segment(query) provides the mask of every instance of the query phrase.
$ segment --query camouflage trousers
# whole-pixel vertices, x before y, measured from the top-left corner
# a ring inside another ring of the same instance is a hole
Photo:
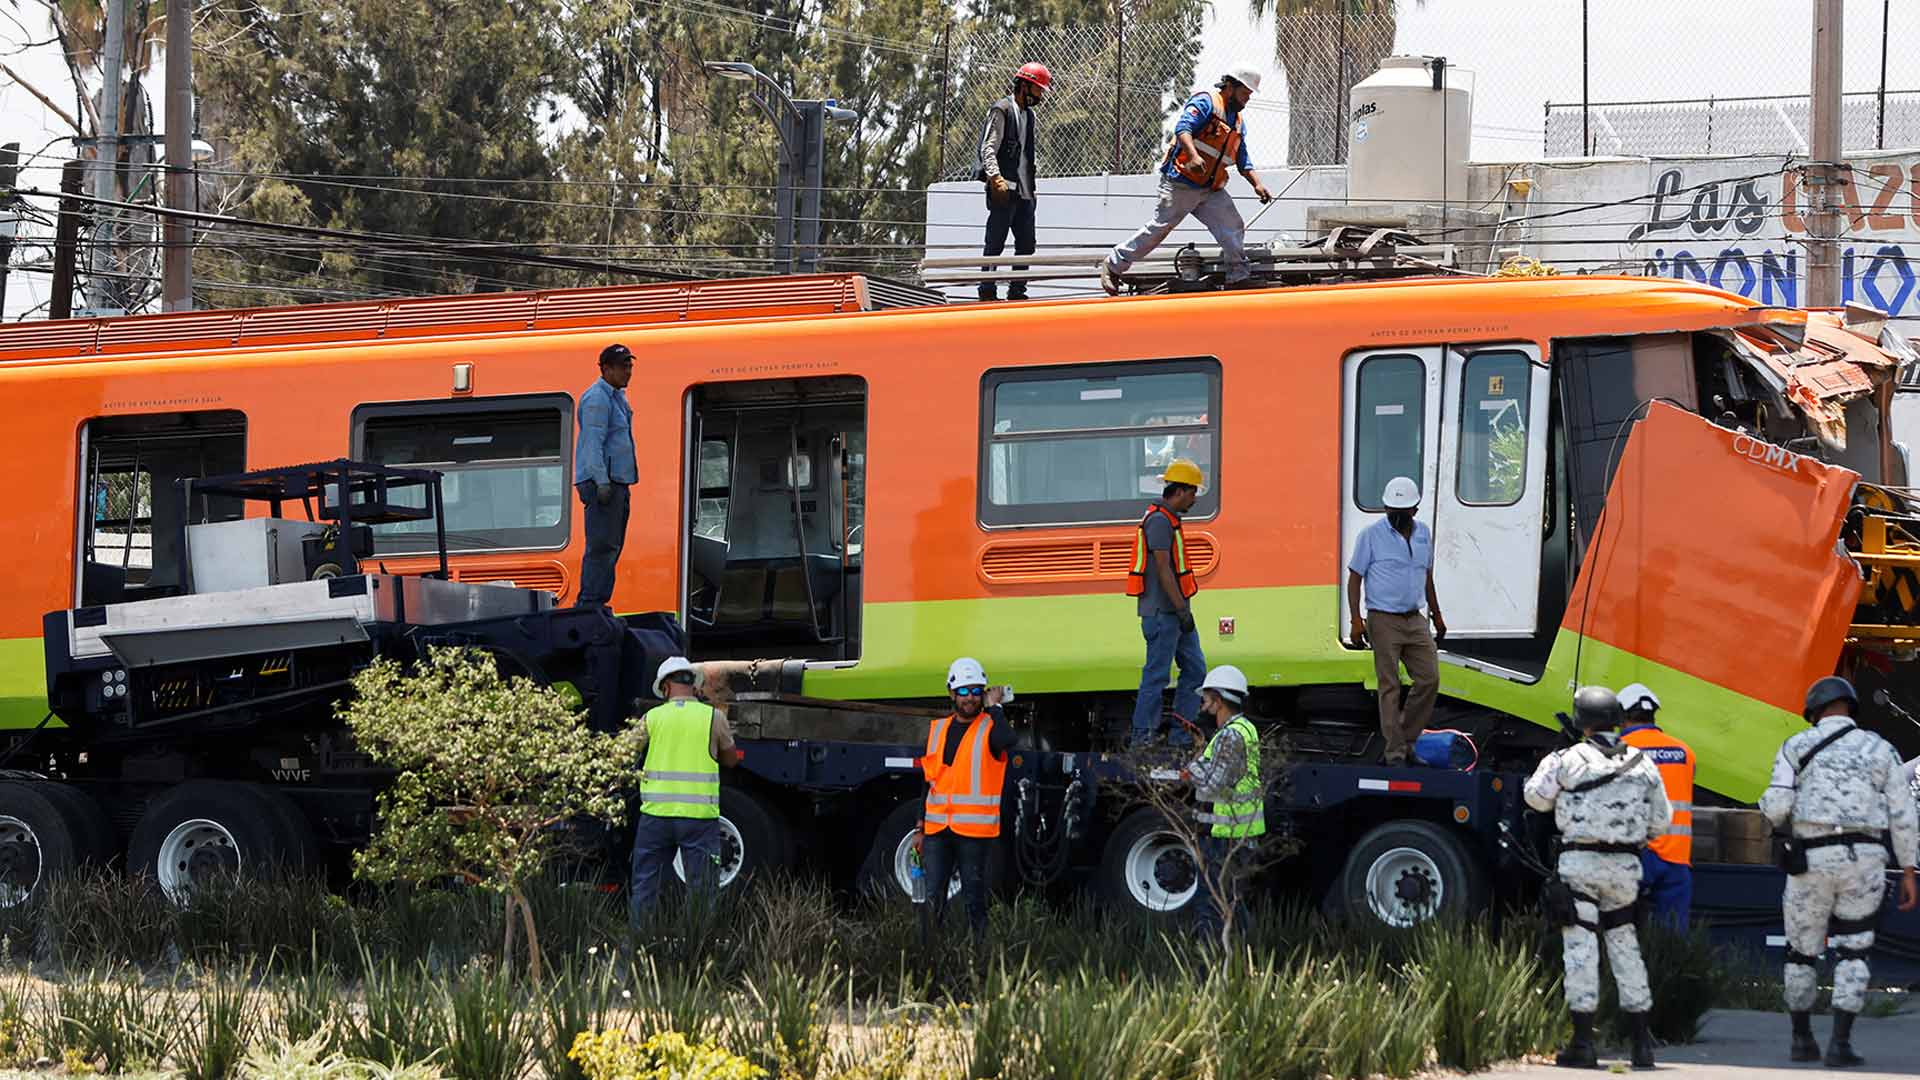
[[[1599,926],[1601,912],[1630,907],[1637,901],[1642,869],[1636,855],[1592,852],[1565,852],[1558,859],[1559,874],[1576,895],[1575,910],[1580,922]],[[1563,927],[1564,993],[1570,1012],[1591,1013],[1598,1009],[1601,965],[1599,936],[1586,925]],[[1646,971],[1632,921],[1604,930],[1606,948],[1618,991],[1621,1009],[1627,1012],[1646,1012],[1653,1004]]]
[[[1812,1011],[1817,996],[1817,968],[1809,962],[1796,962],[1795,954],[1808,959],[1818,958],[1827,948],[1831,920],[1861,920],[1874,918],[1881,905],[1885,887],[1886,851],[1875,844],[1822,847],[1807,852],[1809,872],[1788,877],[1783,896],[1783,911],[1789,958],[1784,970],[1785,999],[1790,1012]],[[1840,957],[1834,968],[1833,1009],[1858,1013],[1863,1006],[1869,979],[1869,963],[1863,958]],[[1874,931],[1868,930],[1831,934],[1831,944],[1838,950],[1868,950],[1874,943]]]

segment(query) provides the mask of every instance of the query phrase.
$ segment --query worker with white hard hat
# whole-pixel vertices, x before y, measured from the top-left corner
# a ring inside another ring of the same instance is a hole
[[[928,888],[921,918],[922,945],[928,945],[929,923],[943,927],[950,877],[957,866],[974,940],[984,940],[988,921],[987,867],[1000,833],[1001,803],[1007,760],[1015,739],[1001,705],[1007,689],[1003,686],[988,687],[984,667],[973,657],[961,657],[951,663],[946,681],[953,712],[930,722],[925,754],[919,760],[928,784],[923,810],[921,856]]]
[[[643,758],[640,807],[631,862],[629,907],[630,921],[637,926],[656,901],[661,876],[679,854],[688,886],[697,893],[710,893],[716,885],[722,846],[720,824],[720,766],[736,766],[740,756],[724,714],[697,696],[702,673],[684,656],[672,656],[660,663],[652,688],[654,696],[665,701],[642,716],[633,734],[637,751]]]
[[[1692,888],[1691,867],[1695,757],[1688,744],[1657,726],[1656,714],[1661,704],[1652,690],[1638,681],[1623,688],[1617,697],[1626,717],[1621,741],[1638,749],[1658,767],[1672,813],[1667,835],[1651,840],[1641,854],[1642,871],[1641,890],[1651,900],[1654,916],[1682,929],[1688,927]]]
[[[1211,719],[1217,729],[1200,756],[1186,766],[1182,776],[1194,785],[1198,799],[1209,805],[1197,816],[1209,829],[1201,844],[1202,863],[1212,887],[1204,887],[1195,899],[1195,926],[1204,932],[1217,932],[1224,918],[1216,902],[1220,895],[1236,895],[1234,876],[1253,866],[1252,850],[1266,833],[1264,810],[1266,792],[1261,767],[1260,734],[1244,713],[1250,689],[1246,675],[1235,665],[1222,665],[1211,670],[1203,680],[1201,714]]]
[[[1273,198],[1255,173],[1248,156],[1243,111],[1261,83],[1260,69],[1245,63],[1231,65],[1212,90],[1195,93],[1181,110],[1171,141],[1160,164],[1159,196],[1153,219],[1128,240],[1115,247],[1101,265],[1101,286],[1111,295],[1119,294],[1121,275],[1160,244],[1190,214],[1202,222],[1220,246],[1229,288],[1248,279],[1251,273],[1245,251],[1245,224],[1226,188],[1231,167],[1245,177],[1262,204]]]
[[[1371,647],[1374,653],[1380,728],[1385,744],[1384,761],[1390,765],[1405,765],[1409,749],[1431,720],[1439,688],[1437,642],[1446,632],[1433,580],[1433,541],[1429,528],[1417,519],[1420,491],[1412,478],[1397,475],[1386,483],[1379,503],[1386,515],[1361,532],[1349,563],[1348,592],[1353,647]],[[1403,709],[1400,698],[1400,669],[1403,664],[1412,682]],[[1428,614],[1420,611],[1424,597]]]

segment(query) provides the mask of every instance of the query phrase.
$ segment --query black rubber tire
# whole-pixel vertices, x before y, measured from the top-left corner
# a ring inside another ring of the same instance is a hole
[[[895,879],[893,861],[896,850],[903,839],[918,830],[921,824],[924,802],[922,798],[912,798],[897,805],[882,819],[855,878],[855,886],[861,895],[878,899],[911,898],[910,884]],[[1009,845],[1004,834],[990,851],[987,864],[987,892],[996,895],[1004,894],[1009,878]],[[958,888],[957,883],[949,881],[949,896]]]
[[[83,865],[108,866],[121,855],[120,839],[105,811],[92,797],[80,789],[64,783],[48,782],[37,786],[60,808],[70,827],[74,842],[76,859]]]
[[[741,788],[724,784],[720,797],[720,815],[739,835],[739,871],[728,886],[743,885],[760,875],[791,867],[794,857],[793,842],[790,830],[760,798]],[[723,830],[723,859],[730,858],[732,853],[724,850],[724,845],[732,843]],[[684,878],[677,863],[674,867],[675,878],[684,884]]]
[[[1098,888],[1101,897],[1108,905],[1131,914],[1143,914],[1158,918],[1175,918],[1188,911],[1199,896],[1199,890],[1178,905],[1157,909],[1148,906],[1136,898],[1128,880],[1127,861],[1130,849],[1143,838],[1158,833],[1170,833],[1163,815],[1150,807],[1142,807],[1128,813],[1109,835],[1103,848],[1098,874]],[[1175,875],[1196,873],[1189,854],[1187,866],[1183,872],[1177,864],[1166,868]],[[1160,887],[1171,889],[1174,883],[1159,882]]]
[[[1445,827],[1423,820],[1403,819],[1380,824],[1364,834],[1350,850],[1323,902],[1322,911],[1331,918],[1370,922],[1383,927],[1394,926],[1368,902],[1366,877],[1376,862],[1395,848],[1410,848],[1425,856],[1438,872],[1439,903],[1432,905],[1427,918],[1468,918],[1484,908],[1488,891],[1484,871],[1457,833]]]
[[[311,830],[292,828],[298,813],[280,793],[257,784],[217,781],[188,781],[165,791],[153,799],[135,827],[128,849],[128,872],[160,880],[158,858],[162,844],[174,827],[192,819],[204,819],[220,825],[232,837],[243,875],[258,877],[309,872],[313,862]]]
[[[42,782],[0,781],[0,816],[14,819],[29,832],[38,850],[38,866],[31,881],[12,881],[13,861],[4,850],[0,850],[0,873],[4,873],[9,883],[25,887],[29,890],[23,901],[30,901],[43,894],[47,881],[76,869],[79,860],[76,838],[62,802],[46,790],[52,785]]]

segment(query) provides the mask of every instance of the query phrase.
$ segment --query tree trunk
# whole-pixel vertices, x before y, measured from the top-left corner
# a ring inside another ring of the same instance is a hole
[[[1380,59],[1392,53],[1397,23],[1391,2],[1372,10],[1305,13],[1275,17],[1275,57],[1287,80],[1289,119],[1288,164],[1296,166],[1336,163],[1340,158],[1341,132],[1347,121],[1347,100],[1350,87],[1373,73]],[[1345,47],[1344,64],[1339,51],[1342,41]]]
[[[541,984],[543,975],[543,959],[532,911],[529,903],[519,890],[515,889],[511,894],[512,901],[518,905],[524,927],[527,950],[529,976],[533,984],[537,987]]]

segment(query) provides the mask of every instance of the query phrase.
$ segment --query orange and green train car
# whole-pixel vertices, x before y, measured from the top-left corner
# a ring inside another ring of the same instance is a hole
[[[0,328],[4,589],[0,603],[0,727],[31,730],[47,714],[40,637],[45,612],[157,595],[177,586],[180,518],[221,509],[180,504],[175,479],[345,457],[443,470],[453,577],[575,593],[582,515],[570,488],[576,402],[605,344],[624,341],[637,357],[629,390],[640,476],[613,603],[618,611],[677,611],[699,659],[780,661],[784,690],[815,698],[870,701],[939,698],[949,661],[970,654],[1032,705],[1041,736],[1055,749],[1104,749],[1124,731],[1145,652],[1133,601],[1122,594],[1135,525],[1172,458],[1196,460],[1209,480],[1185,527],[1200,587],[1195,606],[1209,662],[1238,664],[1259,688],[1256,705],[1303,752],[1366,760],[1373,723],[1371,656],[1343,645],[1345,560],[1391,476],[1414,476],[1436,539],[1437,587],[1447,614],[1441,721],[1477,732],[1496,760],[1517,760],[1548,743],[1575,683],[1649,683],[1665,702],[1661,721],[1696,748],[1701,786],[1735,801],[1755,797],[1808,681],[1841,665],[1862,593],[1859,568],[1838,545],[1859,482],[1904,484],[1905,466],[1883,423],[1900,346],[1869,320],[1753,306],[1740,296],[1681,282],[1611,277],[1419,280],[1212,294],[967,306],[884,307],[883,282],[828,276],[191,313]],[[389,526],[376,537],[378,562],[396,573],[424,569],[432,538]]]

